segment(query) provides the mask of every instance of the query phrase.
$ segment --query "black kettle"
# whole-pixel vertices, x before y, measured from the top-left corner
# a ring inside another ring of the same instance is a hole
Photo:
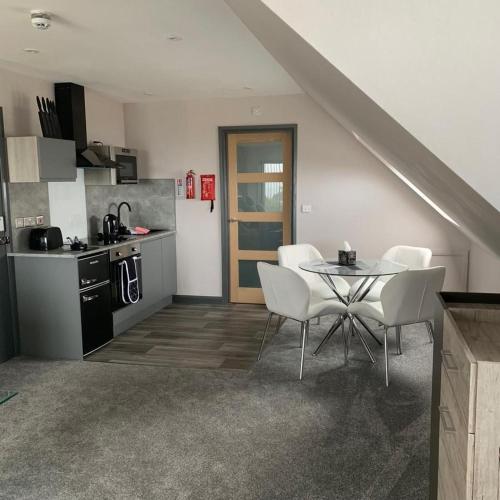
[[[109,213],[103,217],[103,238],[105,244],[114,243],[118,241],[118,218],[113,214]]]

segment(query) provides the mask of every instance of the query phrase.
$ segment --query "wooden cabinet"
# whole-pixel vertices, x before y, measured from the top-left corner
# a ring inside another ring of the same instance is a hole
[[[33,136],[7,138],[8,165],[9,179],[10,183],[31,182],[64,181],[75,181],[77,173],[76,168],[76,154],[74,141]]]
[[[497,500],[500,495],[500,307],[492,305],[487,307],[476,304],[461,304],[448,308],[444,313],[443,336],[443,348],[441,354],[441,389],[440,398],[438,498],[442,500],[477,499],[482,500]]]

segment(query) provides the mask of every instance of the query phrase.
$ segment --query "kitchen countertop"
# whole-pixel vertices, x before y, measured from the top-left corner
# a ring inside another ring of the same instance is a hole
[[[176,233],[176,230],[166,230],[162,231],[155,231],[147,235],[132,235],[124,241],[118,243],[106,245],[89,244],[88,250],[82,251],[74,251],[69,248],[69,245],[65,245],[61,248],[47,251],[41,251],[28,249],[21,251],[9,252],[7,255],[11,257],[30,257],[53,258],[78,258],[103,252],[104,251],[115,248],[128,243],[135,242],[140,243],[144,241],[149,241],[162,238]]]

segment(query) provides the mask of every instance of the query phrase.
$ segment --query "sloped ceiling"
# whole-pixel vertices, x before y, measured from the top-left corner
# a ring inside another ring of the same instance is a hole
[[[245,0],[226,0],[227,3],[262,44],[306,92],[350,132],[381,161],[437,207],[469,237],[474,241],[500,256],[500,213],[442,161],[414,137],[278,16],[259,0],[249,2]],[[381,214],[381,217],[390,217],[390,214]]]
[[[0,67],[20,73],[52,81],[73,81],[124,102],[148,102],[152,101],[225,97],[242,97],[301,93],[295,82],[246,29],[223,0],[88,0],[82,1],[48,0],[38,3],[31,0],[0,0]],[[29,12],[33,9],[44,9],[52,14],[52,26],[46,31],[35,30],[31,25]],[[39,54],[25,53],[25,48],[37,49]]]

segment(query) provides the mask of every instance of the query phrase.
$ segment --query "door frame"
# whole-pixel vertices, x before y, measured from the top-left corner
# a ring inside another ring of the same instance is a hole
[[[221,225],[221,246],[222,280],[222,303],[229,303],[229,290],[230,286],[229,279],[229,244],[228,201],[228,183],[227,160],[227,134],[255,132],[286,131],[291,132],[292,144],[292,187],[291,228],[291,240],[294,244],[296,240],[296,182],[297,140],[297,124],[278,124],[275,125],[222,126],[218,127],[219,135],[219,165],[220,187]]]

